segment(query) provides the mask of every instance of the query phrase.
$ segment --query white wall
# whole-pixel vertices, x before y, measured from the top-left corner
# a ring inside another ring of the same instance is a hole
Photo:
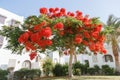
[[[34,69],[40,69],[40,65],[39,62],[33,62],[31,68]]]
[[[9,25],[9,21],[13,19],[21,22],[22,24],[23,22],[24,17],[23,16],[19,16],[15,14],[4,9],[0,8],[0,15],[7,17],[5,21],[5,25]]]
[[[4,49],[6,44],[7,44],[7,42],[5,38],[4,37],[3,45],[0,50],[0,65],[2,64],[8,64],[8,65],[9,66],[13,66],[15,63],[15,61],[13,65],[10,61],[11,64],[9,64],[7,63],[9,63],[9,59],[15,59],[17,63],[17,59],[21,58],[20,57],[20,55],[11,54],[11,51],[6,49]],[[0,15],[4,16],[5,17],[6,17],[4,24],[0,24],[0,29],[3,28],[1,26],[6,25],[10,25],[10,21],[13,20],[19,21],[19,22],[23,23],[24,17],[23,16],[19,16],[15,14],[4,9],[0,8]]]
[[[113,62],[106,62],[104,61],[104,54],[98,54],[96,56],[97,57],[97,62],[95,62],[93,61],[93,56],[94,54],[91,53],[91,55],[88,55],[88,54],[79,54],[77,56],[77,60],[80,61],[80,63],[83,63],[84,64],[85,63],[84,60],[88,60],[89,61],[89,65],[90,67],[94,67],[94,65],[97,65],[101,67],[102,65],[106,65],[106,64],[109,65],[111,67],[115,68],[115,63],[114,62],[115,62],[113,54],[112,49],[110,45],[105,45],[105,47],[107,51],[107,54],[106,55],[110,54],[113,57]],[[63,56],[64,59],[65,60],[65,63],[68,63],[69,62],[69,55],[66,56],[66,55]],[[73,62],[74,62],[74,59],[73,59]],[[73,57],[74,58],[74,57]]]

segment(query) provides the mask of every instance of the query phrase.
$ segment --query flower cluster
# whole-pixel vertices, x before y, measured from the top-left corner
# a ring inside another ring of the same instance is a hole
[[[57,47],[57,46],[61,47],[65,47],[66,49],[70,49],[70,46],[83,47],[87,47],[92,51],[95,53],[99,52],[104,53],[106,53],[106,51],[103,44],[105,39],[104,34],[100,33],[102,32],[102,25],[98,19],[99,18],[89,18],[88,14],[87,16],[86,14],[85,17],[81,11],[76,11],[75,13],[71,12],[65,12],[67,11],[63,8],[52,8],[48,9],[43,7],[44,8],[40,8],[40,16],[36,18],[32,18],[32,19],[27,21],[30,23],[27,24],[27,31],[26,31],[21,35],[20,36],[18,40],[20,44],[21,43],[24,44],[26,49],[27,50],[31,51],[31,55],[29,55],[34,57],[30,58],[33,59],[36,55],[35,53],[37,49],[44,49],[50,46],[54,46]],[[54,35],[53,39],[51,39],[49,38],[53,35]],[[30,20],[32,22],[29,22]],[[34,55],[33,54],[34,52]]]
[[[36,49],[40,49],[40,48],[44,49],[45,47],[53,45],[52,44],[52,42],[49,38],[52,34],[51,28],[48,26],[44,28],[43,26],[47,25],[46,24],[46,22],[45,21],[41,22],[41,23],[34,26],[31,32],[31,30],[26,31],[21,35],[20,36],[18,40],[19,43],[24,44],[27,51],[30,51],[31,50],[30,58],[33,59],[34,59],[34,58],[36,55]]]

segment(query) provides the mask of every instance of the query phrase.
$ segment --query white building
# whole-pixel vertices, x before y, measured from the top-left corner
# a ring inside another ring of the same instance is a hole
[[[7,70],[8,66],[8,64],[2,64],[1,66],[0,64],[0,69],[5,70]]]
[[[29,54],[27,53],[22,52],[25,54],[19,55],[11,54],[11,51],[9,50],[4,49],[6,43],[7,43],[5,39],[1,36],[0,37],[0,47],[1,45],[0,54],[0,65],[3,64],[8,64],[8,68],[13,68],[14,71],[18,70],[22,68],[30,68],[28,69],[35,68],[41,68],[42,62],[43,64],[43,59],[46,57],[45,54],[39,54],[39,56],[35,59],[31,61],[29,57]],[[107,50],[107,54],[105,55],[100,54],[96,55],[90,54],[92,55],[81,54],[77,55],[77,57],[78,61],[79,61],[84,64],[87,60],[89,62],[89,66],[92,67],[95,65],[99,65],[101,68],[101,66],[106,64],[114,68],[115,67],[114,58],[112,52],[111,46],[105,45],[105,46]],[[19,16],[15,14],[1,8],[0,9],[0,26],[7,25],[15,25],[15,22],[18,21],[22,23],[24,19],[24,17],[23,16]],[[49,55],[53,61],[54,63],[58,63],[56,62],[63,64],[69,61],[69,56],[65,56],[59,57],[59,54],[56,50],[55,52],[51,52]]]
[[[24,18],[23,16],[19,16],[15,14],[1,8],[0,9],[0,29],[1,29],[3,25],[13,25],[18,21],[22,23]],[[14,58],[15,56],[14,55],[10,55],[11,51],[4,49],[5,45],[6,45],[6,41],[4,37],[3,39],[3,36],[0,36],[0,65],[3,64],[8,64],[9,58]],[[4,44],[4,45],[3,46],[3,44]]]
[[[95,55],[91,53],[92,54],[78,54],[77,57],[77,61],[81,61],[79,62],[85,64],[87,60],[87,62],[88,62],[90,67],[94,67],[94,65],[98,65],[100,67],[103,65],[109,65],[111,67],[115,68],[115,60],[113,55],[111,46],[106,44],[105,43],[105,47],[107,51],[107,54],[106,55],[100,54]],[[64,56],[62,57],[66,60],[64,61],[67,62],[69,61],[69,56]],[[74,59],[73,58],[73,60],[74,60]]]
[[[34,68],[39,68],[40,70],[41,66],[39,62],[38,62],[41,57],[41,59],[45,57],[45,55],[43,54],[39,54],[40,57],[38,57],[38,58],[31,61],[29,57],[29,53],[25,53],[24,50],[22,55],[11,54],[11,51],[6,49],[5,50],[5,46],[7,43],[6,39],[2,36],[0,36],[0,65],[7,64],[9,65],[7,67],[15,71],[20,69],[23,68],[31,68],[29,69]],[[16,26],[19,25],[15,23],[17,22],[23,23],[24,18],[23,16],[19,16],[15,14],[4,9],[0,8],[0,29],[1,29],[3,25],[8,25],[6,26],[14,25]],[[41,62],[42,64],[42,61]]]

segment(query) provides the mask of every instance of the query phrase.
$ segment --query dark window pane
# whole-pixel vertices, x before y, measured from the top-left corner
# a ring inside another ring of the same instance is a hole
[[[4,24],[6,17],[5,17],[1,15],[0,16],[0,23],[3,24]]]

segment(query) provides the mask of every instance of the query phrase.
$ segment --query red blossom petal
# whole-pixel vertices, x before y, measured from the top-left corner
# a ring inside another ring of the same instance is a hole
[[[81,35],[76,35],[75,38],[75,42],[76,44],[80,44],[82,42],[82,38]]]
[[[83,34],[84,34],[85,38],[90,38],[90,37],[89,33],[85,31]]]
[[[40,37],[39,33],[36,33],[32,34],[30,38],[32,42],[38,42],[36,41],[40,40],[41,37]]]
[[[29,35],[29,34],[30,33],[26,32],[21,35],[20,36],[18,39],[19,44],[20,43],[24,43],[24,42],[28,41]]]
[[[84,45],[88,46],[88,42],[84,40],[82,42]]]
[[[41,30],[42,26],[45,26],[46,25],[46,21],[44,21],[39,24],[35,25],[33,29],[36,31],[37,31]]]
[[[52,45],[52,41],[50,40],[46,40],[46,44],[47,46],[51,46]]]
[[[55,12],[54,8],[50,8],[49,11],[51,13]]]
[[[47,14],[48,10],[47,12],[47,8],[43,7],[44,8],[40,8],[40,13],[43,14]]]
[[[58,29],[59,30],[63,29],[64,26],[62,22],[57,23],[54,27],[54,29]]]
[[[66,12],[65,8],[61,8],[60,11],[61,13],[65,13]]]
[[[34,50],[36,49],[33,44],[29,43],[31,42],[26,42],[25,45],[26,49],[27,49],[31,50],[29,49]]]
[[[45,27],[47,28],[44,28],[42,33],[44,37],[48,37],[47,38],[51,36],[52,34],[51,28],[49,27]]]
[[[37,53],[35,52],[31,52],[33,53],[29,53],[31,54],[29,55],[31,60],[33,60],[37,55]]]
[[[59,8],[55,8],[55,11],[59,11]]]

